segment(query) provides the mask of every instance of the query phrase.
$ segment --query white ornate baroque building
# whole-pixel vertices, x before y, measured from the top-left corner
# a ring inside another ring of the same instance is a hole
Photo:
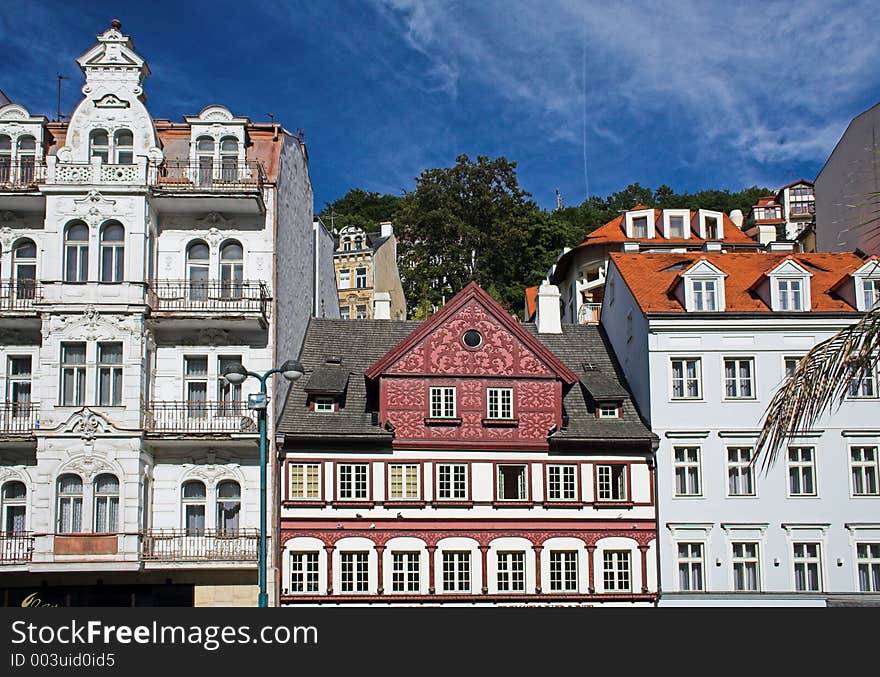
[[[253,604],[256,600],[259,505],[259,453],[255,412],[247,409],[246,396],[260,387],[254,378],[235,388],[218,378],[226,365],[238,362],[259,373],[296,354],[276,354],[276,344],[297,351],[310,314],[338,315],[330,235],[314,225],[307,153],[303,141],[276,124],[256,124],[216,104],[180,123],[150,118],[142,89],[150,70],[116,20],[77,61],[85,76],[83,97],[67,123],[50,122],[13,103],[0,107],[0,360],[5,401],[0,414],[0,604],[17,605],[32,593],[43,604],[225,604]],[[297,291],[278,298],[277,288]]]

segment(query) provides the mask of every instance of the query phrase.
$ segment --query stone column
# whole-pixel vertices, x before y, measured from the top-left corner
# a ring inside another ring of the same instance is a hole
[[[595,586],[594,582],[595,578],[594,571],[594,554],[596,549],[596,545],[587,545],[586,547],[588,555],[588,594],[595,594]]]
[[[327,555],[327,594],[328,596],[333,594],[333,555],[336,545],[325,545],[324,548]]]
[[[437,549],[437,545],[427,545],[428,559],[429,585],[429,594],[435,594],[435,553]]]
[[[642,588],[642,593],[648,593],[647,578],[647,557],[648,545],[639,545],[638,548],[641,555],[641,566]]]
[[[543,545],[532,545],[535,556],[535,594],[542,594],[542,577],[541,554],[544,547]]]
[[[482,575],[482,582],[481,591],[483,595],[488,594],[488,555],[489,545],[481,545],[478,546],[481,553]]]
[[[373,546],[377,554],[377,573],[378,577],[377,588],[377,594],[381,596],[384,592],[384,578],[383,574],[384,568],[384,552],[387,546],[378,544]]]

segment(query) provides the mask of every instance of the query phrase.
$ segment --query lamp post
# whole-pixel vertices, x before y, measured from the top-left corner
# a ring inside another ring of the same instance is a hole
[[[262,374],[249,371],[241,364],[230,365],[223,371],[222,378],[234,385],[240,385],[249,377],[257,378],[260,382],[260,393],[250,395],[248,399],[248,408],[258,411],[260,446],[260,534],[259,557],[259,588],[258,607],[268,607],[266,587],[266,558],[267,520],[266,498],[267,488],[267,409],[268,401],[266,385],[269,376],[279,373],[287,380],[293,382],[302,377],[304,370],[300,362],[295,360],[287,360],[280,367],[270,369]]]

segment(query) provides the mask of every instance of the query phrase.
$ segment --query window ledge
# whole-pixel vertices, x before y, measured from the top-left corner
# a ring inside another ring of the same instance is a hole
[[[330,501],[330,506],[336,508],[342,508],[346,507],[357,508],[373,508],[376,504],[372,501],[359,499],[355,500],[342,499],[342,500]]]
[[[327,503],[326,501],[318,500],[292,499],[282,500],[282,507],[326,507]]]
[[[468,500],[450,500],[440,499],[432,502],[431,506],[435,508],[447,507],[464,508],[469,508],[473,507],[473,502]]]
[[[533,501],[523,500],[515,500],[495,499],[492,504],[494,508],[531,508],[535,505]]]
[[[581,501],[563,500],[545,500],[542,507],[549,508],[584,508],[585,503]]]
[[[425,500],[409,500],[394,499],[390,500],[386,500],[382,505],[387,508],[424,508],[426,504]]]
[[[594,501],[592,505],[595,508],[625,508],[630,509],[634,507],[634,501]]]
[[[423,420],[425,425],[430,426],[460,426],[462,423],[462,417],[444,417],[440,418],[426,417]]]
[[[502,419],[482,418],[482,425],[486,427],[518,427],[518,419]]]

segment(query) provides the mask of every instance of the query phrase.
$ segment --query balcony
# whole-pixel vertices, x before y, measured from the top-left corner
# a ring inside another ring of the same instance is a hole
[[[813,218],[815,211],[815,203],[811,202],[807,203],[796,203],[790,205],[789,213],[791,218]]]
[[[35,548],[33,533],[24,531],[15,531],[13,532],[0,532],[0,566],[26,563],[31,561],[33,552]]]
[[[265,213],[263,190],[266,178],[262,163],[254,161],[238,162],[233,160],[217,162],[208,159],[199,161],[181,160],[168,160],[150,167],[150,184],[153,190],[154,202],[160,211],[190,212],[211,211],[238,213]]]
[[[11,192],[36,191],[38,185],[44,183],[46,178],[46,164],[42,162],[22,162],[15,166],[8,164],[8,156],[7,163],[0,163],[0,192]]]
[[[239,435],[255,436],[258,432],[256,411],[247,408],[247,403],[239,401],[219,402],[192,400],[194,401],[159,401],[145,402],[143,406],[144,420],[144,429],[149,434],[176,435],[180,436]]]
[[[55,161],[54,171],[49,172],[49,179],[48,183],[62,186],[69,185],[146,185],[147,174],[145,162],[120,164],[103,164],[97,156],[90,162],[67,162]]]
[[[259,529],[240,529],[233,531],[201,530],[189,532],[185,529],[154,529],[143,532],[141,544],[141,559],[148,561],[177,562],[258,562]]]
[[[584,325],[589,324],[598,324],[600,319],[601,303],[583,303],[580,308],[578,314],[578,324]]]
[[[39,282],[29,279],[21,279],[14,281],[6,281],[0,282],[0,316],[36,316],[35,303],[40,301],[42,297],[42,288]]]
[[[0,405],[0,437],[9,437],[32,436],[34,431],[37,427],[37,418],[39,410],[39,404],[30,402],[5,402]]]
[[[197,326],[203,329],[205,319],[229,323],[233,329],[247,323],[255,324],[264,329],[268,327],[271,304],[271,298],[267,285],[261,281],[176,280],[160,280],[147,283],[147,302],[154,318],[165,323],[197,321]]]

